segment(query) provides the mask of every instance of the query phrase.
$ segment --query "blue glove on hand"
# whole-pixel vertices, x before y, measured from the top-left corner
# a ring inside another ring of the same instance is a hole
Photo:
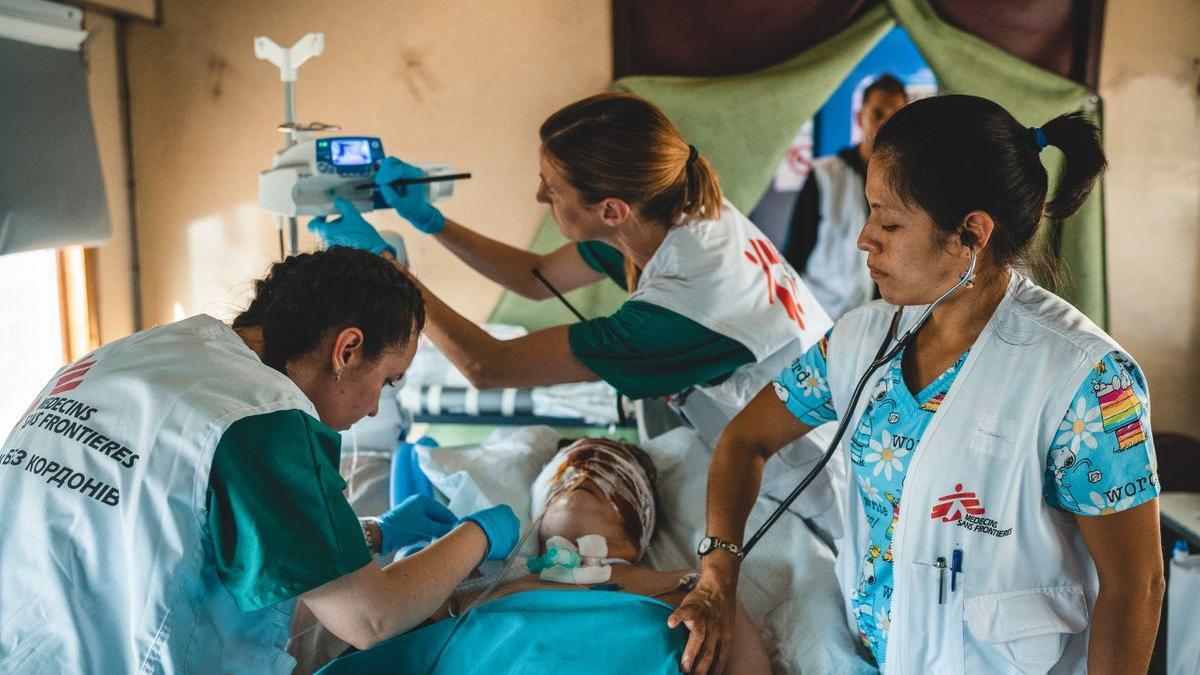
[[[501,560],[506,559],[518,542],[520,523],[510,506],[504,504],[478,511],[463,518],[462,522],[468,521],[476,523],[483,530],[488,541],[488,548],[485,556],[485,560]]]
[[[427,234],[435,234],[443,229],[445,222],[443,214],[429,203],[429,184],[423,184],[393,186],[389,183],[398,179],[408,179],[425,177],[426,173],[422,169],[406,163],[394,157],[387,157],[382,162],[374,180],[386,203],[395,209],[399,215],[407,220],[418,230]]]
[[[324,240],[326,247],[343,246],[364,250],[379,254],[386,250],[396,256],[396,249],[386,242],[378,233],[363,217],[353,203],[340,198],[334,198],[334,205],[341,215],[339,219],[329,220],[327,216],[319,216],[309,221],[307,226],[310,232],[317,234]]]
[[[458,524],[458,519],[451,511],[429,496],[417,494],[409,497],[379,518],[379,525],[381,533],[381,554],[389,554],[404,546],[444,536]]]

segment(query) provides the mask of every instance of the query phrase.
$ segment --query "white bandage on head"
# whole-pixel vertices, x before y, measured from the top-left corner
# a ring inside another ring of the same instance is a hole
[[[645,468],[624,444],[604,439],[584,438],[559,451],[542,470],[532,486],[532,515],[536,519],[551,501],[561,495],[578,488],[585,479],[591,482],[605,495],[620,518],[624,529],[637,546],[639,560],[646,551],[655,528],[656,514],[653,486]]]

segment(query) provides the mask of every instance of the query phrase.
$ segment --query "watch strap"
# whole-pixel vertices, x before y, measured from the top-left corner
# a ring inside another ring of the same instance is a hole
[[[369,524],[373,524],[378,526],[379,518],[360,518],[359,520],[365,542],[370,553],[374,555],[380,551],[381,547],[381,542],[376,542]]]
[[[722,550],[735,556],[740,559],[744,557],[744,553],[741,546],[721,539],[717,537],[710,536],[705,538],[711,543],[710,549],[701,555],[706,555],[716,550]]]

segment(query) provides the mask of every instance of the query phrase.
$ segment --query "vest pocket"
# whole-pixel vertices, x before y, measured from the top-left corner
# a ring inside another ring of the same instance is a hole
[[[970,438],[968,449],[968,456],[977,455],[1006,458],[1010,457],[1013,452],[1012,442],[1007,438],[1006,429],[1015,428],[1016,424],[1002,419],[992,413],[978,413],[977,418],[977,426]]]
[[[900,671],[925,675],[955,674],[960,675],[964,672],[964,641],[963,602],[966,579],[961,571],[957,577],[956,591],[951,590],[950,560],[947,556],[944,569],[931,561],[912,561],[909,571],[909,617],[911,625],[905,629],[909,636],[901,649],[907,654],[896,654],[893,644],[889,643],[888,661],[894,653],[907,668]]]
[[[982,645],[972,651],[991,669],[1008,664],[1023,673],[1046,673],[1059,661],[1070,636],[1083,630],[1087,626],[1088,616],[1084,592],[1081,586],[1062,586],[1015,591],[971,598],[965,602],[964,615],[970,632]]]

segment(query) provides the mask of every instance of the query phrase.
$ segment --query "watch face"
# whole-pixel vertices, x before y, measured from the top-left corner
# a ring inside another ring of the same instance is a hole
[[[713,544],[712,538],[707,537],[702,539],[698,546],[698,554],[702,556],[709,552],[712,548]]]

